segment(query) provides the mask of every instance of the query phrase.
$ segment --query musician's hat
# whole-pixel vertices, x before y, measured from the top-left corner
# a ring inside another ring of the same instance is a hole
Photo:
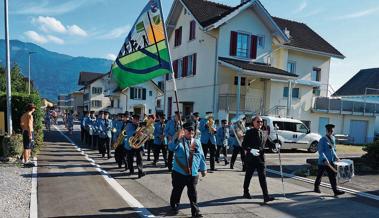
[[[326,126],[325,124],[325,128],[328,130],[330,130],[336,127],[335,126],[334,124],[327,124]]]
[[[195,128],[195,123],[191,121],[188,122],[187,121],[184,125],[183,123],[183,128],[189,131],[193,131]]]
[[[194,111],[193,116],[198,117],[199,117],[199,112],[195,112]]]

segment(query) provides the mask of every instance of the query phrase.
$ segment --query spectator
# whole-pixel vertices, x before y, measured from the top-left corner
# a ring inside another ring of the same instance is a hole
[[[31,155],[31,150],[33,149],[34,141],[34,135],[33,130],[34,132],[33,123],[33,115],[32,115],[35,110],[36,106],[32,103],[27,104],[27,111],[21,116],[20,123],[21,129],[22,127],[23,143],[24,148],[23,155],[23,160],[24,166],[34,166],[34,163],[29,160],[29,159]]]

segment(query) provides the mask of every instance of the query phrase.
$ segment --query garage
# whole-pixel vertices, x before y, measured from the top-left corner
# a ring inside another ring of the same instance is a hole
[[[355,144],[362,144],[366,143],[367,133],[368,126],[368,122],[367,121],[359,120],[351,120],[350,125],[350,131],[349,136],[352,137],[354,145]]]

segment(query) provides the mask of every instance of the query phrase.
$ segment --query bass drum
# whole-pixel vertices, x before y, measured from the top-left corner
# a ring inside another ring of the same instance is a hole
[[[337,173],[337,178],[339,183],[341,183],[351,181],[355,174],[354,173],[354,165],[353,160],[347,159],[342,159],[339,161],[334,163],[336,167]]]

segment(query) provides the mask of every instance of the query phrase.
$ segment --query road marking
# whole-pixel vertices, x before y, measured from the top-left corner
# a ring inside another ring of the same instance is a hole
[[[128,192],[127,192],[125,188],[120,185],[115,179],[111,177],[107,171],[102,169],[95,161],[86,154],[82,156],[84,156],[86,160],[88,160],[95,168],[100,174],[108,183],[120,196],[126,203],[136,211],[140,217],[156,217],[147,209],[136,199]],[[76,145],[71,139],[58,128],[54,125],[53,127],[72,144],[79,152],[83,152],[83,150]]]
[[[38,214],[37,195],[37,181],[38,183],[37,176],[37,157],[34,157],[33,161],[35,166],[32,169],[32,179],[31,195],[30,206],[29,217],[32,218],[38,218]]]

